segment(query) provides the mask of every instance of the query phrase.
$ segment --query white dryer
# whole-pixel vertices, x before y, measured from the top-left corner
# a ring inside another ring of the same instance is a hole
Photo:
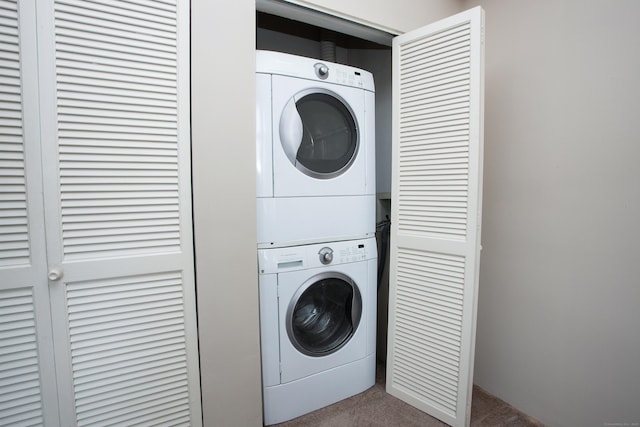
[[[276,52],[257,51],[257,202],[259,247],[287,246],[314,242],[373,236],[375,231],[375,98],[372,73],[349,66]]]
[[[266,425],[283,422],[333,403],[368,389],[375,384],[376,284],[376,247],[375,238],[259,250],[260,321],[262,352],[264,415]]]

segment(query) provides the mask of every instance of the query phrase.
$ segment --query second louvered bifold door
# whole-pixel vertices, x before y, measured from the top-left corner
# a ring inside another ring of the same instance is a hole
[[[387,360],[387,391],[451,425],[469,424],[473,369],[477,285],[479,266],[482,169],[483,10],[476,8],[394,39],[393,50],[393,133],[392,216],[388,355]]]
[[[35,2],[26,0],[0,0],[0,426],[15,426],[58,425],[58,411],[51,325],[46,263],[38,109],[36,25]]]
[[[189,67],[189,1],[65,1],[37,2],[38,75],[39,79],[43,187],[49,288],[60,419],[62,426],[201,425],[190,196]]]

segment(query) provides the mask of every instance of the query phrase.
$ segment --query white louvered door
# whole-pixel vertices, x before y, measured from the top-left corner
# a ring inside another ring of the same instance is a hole
[[[185,0],[163,1],[0,1],[2,20],[1,46],[13,51],[8,62],[0,67],[0,89],[12,96],[3,97],[0,190],[0,220],[3,228],[0,243],[0,296],[3,340],[16,362],[0,354],[1,373],[10,372],[0,379],[0,425],[12,424],[12,412],[33,412],[36,425],[201,425],[201,420],[191,218],[189,104],[189,2]],[[19,50],[11,18],[19,6],[20,26],[30,24],[31,33],[20,41]],[[24,382],[13,378],[24,370]],[[24,102],[20,99],[20,75]]]
[[[484,19],[482,9],[478,7],[395,38],[393,45],[393,135],[392,214],[389,325],[389,337],[387,361],[387,391],[392,394],[451,425],[469,425],[472,384],[480,245],[483,125],[483,69]]]
[[[20,1],[0,0],[0,425],[44,425],[46,420],[58,420],[58,409],[50,315],[46,263],[39,142],[37,75],[36,22],[35,1]]]

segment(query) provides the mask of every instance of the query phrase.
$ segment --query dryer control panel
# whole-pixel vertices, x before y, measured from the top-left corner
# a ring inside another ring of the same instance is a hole
[[[368,91],[375,92],[375,88],[373,74],[365,70],[342,64],[271,51],[256,50],[256,72],[261,73],[294,77],[315,81],[331,83],[363,89]]]
[[[364,239],[333,242],[278,248],[262,249],[258,250],[259,274],[269,274],[335,265],[357,262],[377,258],[377,249],[375,237]]]

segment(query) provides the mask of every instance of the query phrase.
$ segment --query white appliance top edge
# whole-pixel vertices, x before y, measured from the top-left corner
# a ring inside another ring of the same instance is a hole
[[[256,50],[256,73],[274,74],[348,86],[360,88],[368,91],[375,92],[375,88],[373,74],[365,70],[350,66],[312,58],[272,51]],[[317,75],[316,68],[318,64],[326,66],[328,70],[326,77],[321,78]]]

